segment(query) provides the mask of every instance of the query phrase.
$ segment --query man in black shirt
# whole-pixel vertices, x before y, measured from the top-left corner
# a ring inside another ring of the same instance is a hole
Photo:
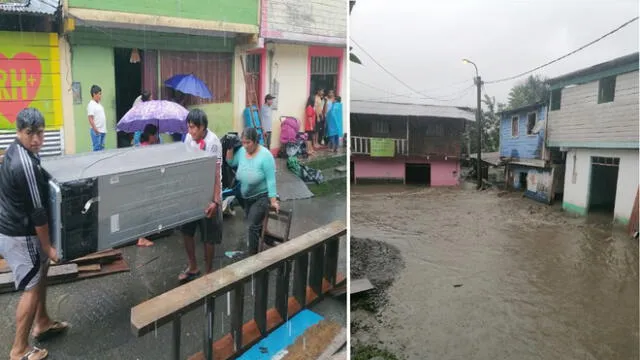
[[[16,139],[5,152],[3,162],[0,166],[0,253],[11,268],[16,288],[23,292],[16,311],[16,334],[10,355],[10,359],[44,359],[48,354],[47,350],[34,347],[29,349],[29,333],[33,326],[33,335],[38,341],[50,335],[61,333],[69,327],[67,323],[50,319],[46,309],[46,277],[50,260],[58,262],[56,249],[52,247],[49,237],[46,176],[41,168],[38,153],[43,145],[45,124],[43,115],[36,109],[28,108],[18,113],[16,123],[17,135]]]

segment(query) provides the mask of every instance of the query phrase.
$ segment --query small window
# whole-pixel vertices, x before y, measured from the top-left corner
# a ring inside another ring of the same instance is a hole
[[[616,81],[616,76],[611,76],[604,78],[600,79],[599,84],[598,103],[604,103],[613,102],[615,93]]]
[[[512,137],[518,137],[519,135],[519,120],[518,116],[513,116],[511,120],[511,133]]]
[[[559,110],[561,107],[561,90],[563,89],[556,89],[551,91],[551,101],[550,110]]]
[[[375,120],[373,124],[373,132],[377,134],[388,134],[390,131],[390,124],[387,122],[383,120]]]
[[[534,135],[533,132],[534,129],[536,124],[537,116],[535,112],[531,113],[529,113],[527,119],[527,135]]]

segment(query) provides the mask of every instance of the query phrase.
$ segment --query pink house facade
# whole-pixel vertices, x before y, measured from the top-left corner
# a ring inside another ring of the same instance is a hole
[[[276,97],[272,106],[272,138],[271,149],[276,154],[279,147],[280,122],[283,117],[296,117],[303,131],[305,109],[307,100],[317,89],[334,90],[337,95],[343,96],[347,88],[346,70],[347,66],[347,26],[348,12],[343,0],[327,0],[320,2],[301,2],[297,0],[260,0],[260,28],[258,45],[249,49],[239,49],[239,54],[245,56],[247,72],[251,77],[261,107],[264,103],[264,98],[268,93]],[[237,114],[241,114],[250,103],[249,92],[245,87],[241,72],[238,72],[236,99]],[[343,106],[343,121],[348,121],[347,107]],[[237,124],[244,124],[241,118]],[[347,124],[343,124],[343,128],[348,129]]]
[[[352,101],[350,118],[352,179],[354,183],[375,182],[393,182],[424,185],[436,187],[445,186],[455,186],[459,185],[460,158],[462,143],[462,135],[469,123],[474,120],[474,113],[469,109],[453,107],[407,104]]]

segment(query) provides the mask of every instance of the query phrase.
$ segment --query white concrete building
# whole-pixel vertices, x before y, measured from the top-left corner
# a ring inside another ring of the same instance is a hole
[[[244,127],[243,113],[248,103],[245,84],[240,66],[240,56],[244,56],[247,72],[254,75],[254,82],[261,106],[267,93],[275,96],[273,118],[272,149],[279,147],[279,119],[283,116],[292,116],[298,119],[303,131],[305,106],[309,95],[319,87],[336,90],[337,95],[342,96],[343,108],[343,131],[348,132],[348,116],[346,103],[347,79],[346,73],[348,57],[346,33],[348,12],[346,2],[339,0],[309,1],[301,2],[297,0],[261,0],[260,38],[257,45],[250,49],[238,46],[236,59],[234,113],[236,131]]]
[[[626,225],[630,220],[635,198],[639,188],[639,97],[639,55],[635,53],[565,75],[550,80],[551,98],[548,119],[547,146],[561,149],[565,154],[565,169],[563,209],[570,212],[585,215],[591,212],[609,212],[615,221]]]

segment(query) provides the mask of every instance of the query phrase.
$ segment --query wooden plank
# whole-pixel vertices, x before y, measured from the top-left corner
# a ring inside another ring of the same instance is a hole
[[[346,328],[342,328],[338,334],[333,340],[327,347],[323,353],[321,353],[317,360],[330,360],[336,352],[342,348],[346,344],[347,340],[347,335]]]
[[[137,336],[142,336],[156,327],[168,323],[176,312],[186,312],[202,303],[202,299],[207,296],[218,296],[231,288],[238,282],[249,278],[254,274],[272,267],[282,260],[288,259],[313,247],[331,238],[344,235],[346,231],[346,224],[341,221],[335,221],[278,246],[232,264],[212,273],[199,278],[146,301],[136,306],[131,309],[131,318],[132,332]]]
[[[47,282],[55,282],[64,279],[76,277],[78,274],[78,268],[76,264],[66,264],[62,265],[54,266],[49,268],[47,276]],[[9,271],[8,273],[0,274],[0,292],[15,291],[15,287],[13,274]]]
[[[107,250],[87,255],[83,257],[78,258],[69,262],[80,264],[80,263],[97,262],[105,261],[114,260],[118,259],[122,257],[122,250],[115,250],[109,249],[111,250]]]
[[[320,356],[326,351],[329,346],[333,345],[333,341],[337,335],[344,331],[345,343],[346,341],[346,329],[334,322],[329,321],[325,319],[305,330],[304,333],[296,338],[295,342],[286,348],[287,354],[281,359],[286,360],[311,359],[320,359]],[[330,350],[331,354],[335,352]]]
[[[78,271],[81,272],[85,272],[100,271],[102,267],[101,264],[87,264],[89,265],[84,265],[78,266]]]
[[[96,272],[80,272],[76,278],[77,280],[91,278],[104,276],[122,272],[129,272],[130,270],[128,263],[123,259],[118,259],[111,263],[101,265],[101,270]]]
[[[337,353],[330,358],[332,360],[347,360],[347,353],[346,351],[342,351],[338,353]]]

